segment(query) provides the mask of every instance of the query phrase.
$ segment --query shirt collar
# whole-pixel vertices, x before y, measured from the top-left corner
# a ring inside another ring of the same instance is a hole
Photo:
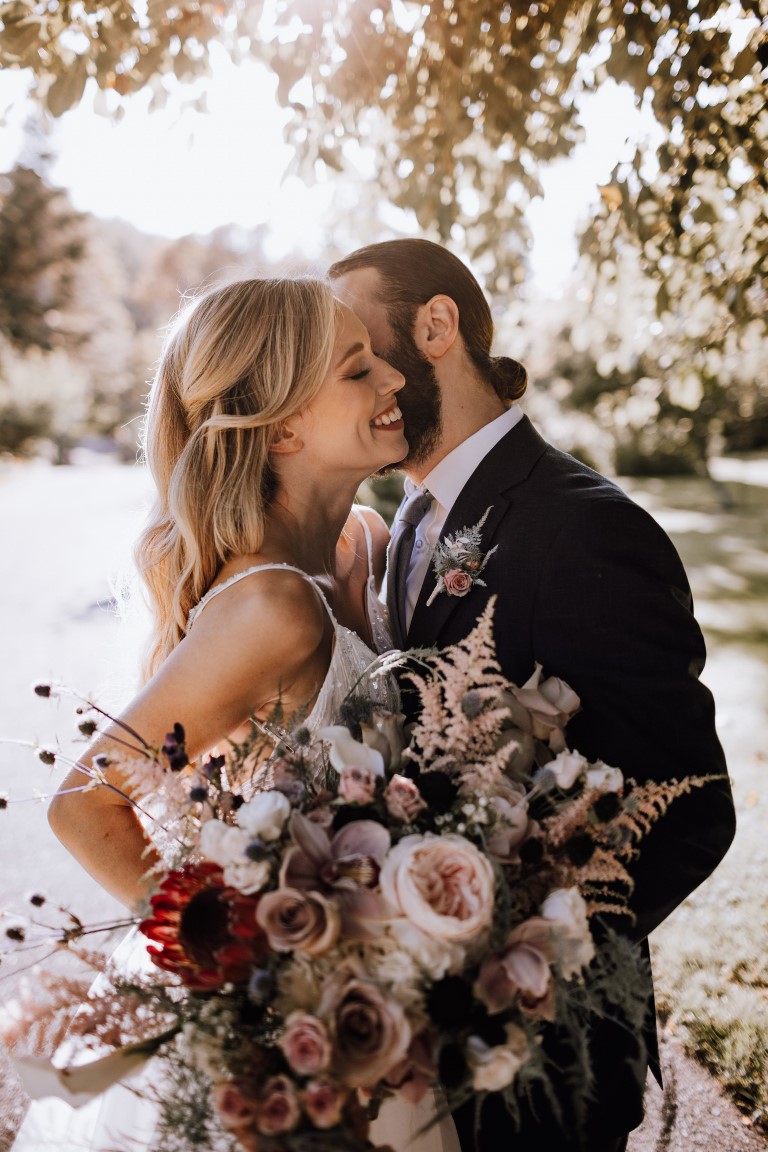
[[[438,463],[423,480],[421,485],[416,485],[407,477],[405,481],[405,491],[408,496],[419,487],[429,491],[446,512],[450,511],[464,487],[480,463],[496,445],[523,417],[523,412],[519,404],[513,404],[501,415],[484,426],[457,446]]]

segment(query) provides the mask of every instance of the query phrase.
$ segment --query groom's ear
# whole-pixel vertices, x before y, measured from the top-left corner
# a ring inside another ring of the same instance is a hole
[[[445,355],[454,345],[459,334],[459,310],[454,300],[448,296],[443,294],[434,296],[418,310],[414,327],[414,342],[419,351],[431,359],[438,359]]]

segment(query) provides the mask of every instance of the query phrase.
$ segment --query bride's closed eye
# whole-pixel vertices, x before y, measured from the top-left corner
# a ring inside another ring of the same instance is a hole
[[[366,377],[370,374],[371,368],[366,368],[357,373],[350,376],[349,379],[356,381],[360,380]]]

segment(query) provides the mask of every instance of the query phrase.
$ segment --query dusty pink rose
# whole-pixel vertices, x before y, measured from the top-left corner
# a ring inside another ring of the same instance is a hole
[[[298,1095],[294,1085],[287,1076],[279,1075],[268,1079],[260,1096],[256,1124],[257,1129],[262,1135],[269,1136],[279,1135],[292,1131],[298,1124],[301,1113]]]
[[[365,765],[353,765],[343,768],[341,773],[338,791],[339,795],[346,803],[369,804],[374,799],[378,774]]]
[[[257,1091],[254,1084],[244,1078],[240,1077],[230,1081],[222,1082],[215,1085],[211,1094],[212,1105],[224,1128],[234,1132],[253,1124],[258,1112]]]
[[[470,575],[461,569],[449,569],[443,576],[443,584],[446,592],[450,595],[461,597],[467,594],[472,586],[473,581]]]
[[[517,850],[524,841],[534,834],[538,827],[536,823],[529,818],[524,786],[502,778],[495,793],[491,798],[491,807],[496,823],[487,840],[487,848],[491,855],[505,862],[511,862],[518,859]]]
[[[521,688],[512,685],[510,690],[516,702],[524,708],[528,715],[528,723],[522,722],[518,713],[513,716],[514,722],[520,727],[531,732],[535,738],[548,742],[550,748],[557,753],[565,749],[563,731],[569,720],[580,709],[580,698],[565,682],[554,676],[541,681],[542,666],[537,663],[534,673]]]
[[[256,913],[257,921],[267,936],[271,948],[279,952],[301,951],[314,956],[321,954],[333,946],[340,932],[340,916],[335,903],[317,892],[306,892],[286,886],[265,894],[260,900]]]
[[[323,1071],[329,1066],[332,1050],[326,1027],[320,1019],[302,1011],[291,1012],[285,1022],[285,1032],[278,1042],[291,1069],[301,1076],[311,1076]]]
[[[586,902],[577,887],[551,891],[544,901],[541,907],[542,916],[553,924],[555,931],[554,936],[559,964],[563,976],[567,979],[580,975],[582,971],[591,961],[595,955],[594,943],[588,919]]]
[[[333,1069],[343,1084],[349,1087],[372,1088],[405,1058],[411,1039],[411,1029],[403,1008],[394,998],[388,998],[380,986],[366,978],[364,971],[350,962],[327,979],[322,988],[319,1014],[327,1020],[333,1041]]]
[[[382,867],[380,882],[383,895],[398,916],[404,917],[426,935],[440,941],[455,943],[470,943],[481,936],[492,923],[494,904],[494,875],[491,863],[471,842],[457,834],[433,835],[407,835],[391,850]]]
[[[504,1010],[516,1000],[524,1014],[534,1018],[554,1019],[554,985],[551,966],[556,956],[554,939],[555,931],[552,922],[538,916],[523,922],[510,933],[503,949],[486,957],[483,961],[474,989],[475,994],[485,1005],[491,1014]]]
[[[414,782],[406,777],[395,773],[390,780],[385,791],[384,796],[387,808],[391,816],[406,823],[412,823],[418,814],[427,807],[426,803]]]
[[[316,1079],[311,1081],[306,1085],[301,1098],[304,1110],[314,1127],[324,1130],[334,1127],[341,1121],[342,1114],[347,1095],[346,1091],[338,1084],[329,1079]]]

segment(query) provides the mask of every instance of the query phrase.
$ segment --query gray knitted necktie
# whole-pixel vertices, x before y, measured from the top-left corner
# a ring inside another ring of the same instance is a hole
[[[407,640],[407,576],[415,538],[416,528],[432,504],[434,498],[428,491],[416,490],[405,503],[396,522],[388,550],[387,600],[394,645],[399,648],[405,648]]]

